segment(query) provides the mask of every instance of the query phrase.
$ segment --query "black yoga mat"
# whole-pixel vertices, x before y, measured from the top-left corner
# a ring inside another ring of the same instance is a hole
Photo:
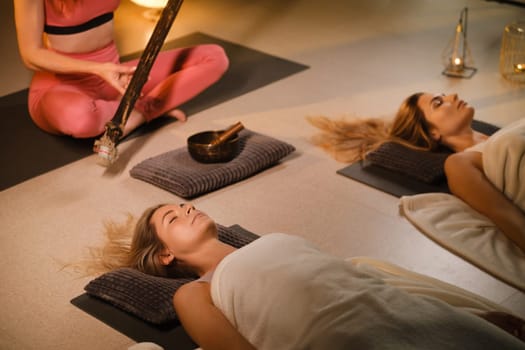
[[[397,197],[434,192],[451,193],[445,179],[442,183],[433,184],[426,183],[407,176],[369,163],[365,161],[360,161],[345,167],[337,171],[337,173]],[[499,128],[491,124],[477,120],[473,120],[472,127],[476,130],[492,136]]]
[[[450,193],[446,182],[438,184],[428,184],[408,177],[404,175],[366,162],[359,161],[337,171],[338,174],[342,175],[392,195],[399,197],[406,195],[412,195],[420,193],[439,192]]]
[[[161,346],[166,350],[191,350],[197,348],[196,344],[192,341],[178,321],[160,326],[148,323],[132,315],[121,310],[102,300],[84,293],[71,300],[72,304],[92,316],[137,342],[152,342]]]
[[[69,137],[50,135],[37,128],[30,119],[27,108],[27,100],[28,90],[26,89],[0,98],[0,136],[2,147],[0,153],[0,162],[4,165],[0,174],[0,191],[92,154],[92,147],[95,139],[74,139]],[[189,116],[196,113],[309,68],[308,66],[274,56],[202,33],[197,32],[168,42],[162,47],[165,49],[209,43],[219,44],[225,49],[230,61],[230,67],[221,80],[195,98],[179,107]],[[129,136],[129,138],[153,131],[167,124],[175,121],[171,118],[158,118]],[[140,57],[140,52],[122,58],[124,60]]]
[[[175,320],[165,324],[158,325],[147,322],[135,316],[120,309],[101,299],[83,293],[70,301],[75,306],[121,333],[138,342],[152,342],[161,346],[166,350],[189,350],[197,348],[197,346],[186,333],[178,320]],[[236,235],[235,237],[246,239],[250,242],[259,236],[237,224],[228,227],[228,230]]]

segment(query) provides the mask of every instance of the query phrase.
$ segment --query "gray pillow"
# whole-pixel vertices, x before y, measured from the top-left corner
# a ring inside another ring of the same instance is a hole
[[[130,171],[130,175],[134,178],[139,179],[159,187],[184,198],[190,198],[213,191],[246,178],[274,165],[285,156],[295,151],[295,147],[285,142],[244,129],[240,134],[240,153],[232,160],[225,163],[202,164],[196,161],[191,157],[186,147],[181,148],[147,159],[136,165]]]
[[[403,174],[411,178],[430,184],[438,184],[446,181],[444,169],[444,163],[446,158],[453,152],[445,148],[436,152],[418,151],[393,142],[386,142],[377,149],[369,153],[366,157],[367,165],[371,164],[377,166],[399,173]],[[472,128],[487,135],[491,135],[498,131],[500,127],[478,120],[472,120]]]
[[[436,184],[445,181],[444,163],[446,159],[451,153],[450,151],[432,152],[415,150],[393,142],[388,142],[383,144],[377,149],[367,154],[366,159],[369,163],[395,172],[403,174],[420,181],[431,184]]]
[[[158,325],[177,320],[177,316],[173,307],[172,298],[177,289],[184,284],[193,280],[192,278],[165,278],[148,275],[131,268],[122,268],[106,273],[90,281],[85,287],[86,293],[103,300],[122,310],[132,314],[145,321]],[[220,240],[233,246],[239,248],[251,242],[259,237],[238,225],[227,227],[217,225]]]

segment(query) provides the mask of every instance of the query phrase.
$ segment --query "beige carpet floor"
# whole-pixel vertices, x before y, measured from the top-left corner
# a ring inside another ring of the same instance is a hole
[[[342,257],[359,255],[379,258],[457,285],[507,307],[525,317],[525,295],[495,279],[429,240],[398,214],[398,199],[336,174],[344,165],[335,161],[308,141],[315,131],[305,120],[305,116],[323,114],[334,117],[349,115],[391,116],[403,98],[414,91],[456,92],[477,109],[477,118],[501,126],[525,116],[525,86],[511,84],[498,73],[499,52],[504,25],[525,16],[524,8],[477,0],[401,0],[337,1],[290,0],[286,1],[196,0],[184,4],[170,34],[172,38],[199,31],[308,65],[310,69],[194,115],[187,123],[173,123],[152,134],[123,143],[120,147],[122,160],[110,171],[98,165],[96,156],[91,156],[0,192],[0,255],[2,259],[0,270],[0,349],[125,349],[134,342],[71,305],[68,301],[81,293],[88,279],[62,268],[62,264],[83,257],[86,247],[100,242],[103,219],[122,219],[127,211],[137,215],[146,207],[161,202],[181,202],[180,198],[129,176],[129,168],[144,159],[184,145],[186,138],[194,132],[222,128],[240,120],[248,128],[296,145],[297,152],[277,166],[246,180],[196,199],[192,202],[224,225],[239,224],[258,234],[280,231],[307,237],[325,250]],[[477,73],[470,79],[453,79],[442,76],[441,52],[451,38],[463,6],[469,6],[468,38]],[[3,22],[0,46],[5,56],[0,69],[0,96],[28,87],[29,75],[17,56],[11,1],[1,1],[0,11]],[[116,15],[117,40],[123,54],[143,49],[154,25],[141,17],[142,9],[125,0]]]

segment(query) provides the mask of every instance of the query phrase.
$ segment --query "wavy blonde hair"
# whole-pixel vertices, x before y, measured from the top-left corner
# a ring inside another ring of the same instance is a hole
[[[338,161],[350,163],[365,159],[367,154],[387,142],[395,142],[410,148],[427,151],[434,151],[440,147],[439,143],[432,138],[429,131],[430,125],[426,120],[423,112],[417,104],[422,93],[415,93],[404,100],[398,110],[395,117],[391,122],[378,118],[361,118],[332,120],[324,116],[308,117],[310,123],[322,131],[312,138],[312,142],[326,150]]]
[[[89,259],[80,264],[87,275],[97,275],[123,267],[133,268],[150,275],[166,277],[196,277],[195,271],[173,259],[169,265],[165,265],[161,262],[160,257],[165,248],[164,244],[159,238],[151,219],[156,210],[165,204],[161,204],[146,209],[137,221],[131,214],[127,214],[127,219],[122,222],[108,221],[104,223],[105,242],[102,246],[88,248]]]

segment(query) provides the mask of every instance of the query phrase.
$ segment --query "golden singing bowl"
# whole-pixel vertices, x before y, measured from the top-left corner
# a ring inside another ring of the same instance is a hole
[[[238,134],[235,134],[227,140],[218,144],[212,144],[220,135],[224,133],[224,129],[219,131],[206,131],[195,134],[191,136],[187,139],[187,144],[188,150],[193,159],[202,163],[216,163],[227,162],[235,158],[239,151],[239,138]]]

